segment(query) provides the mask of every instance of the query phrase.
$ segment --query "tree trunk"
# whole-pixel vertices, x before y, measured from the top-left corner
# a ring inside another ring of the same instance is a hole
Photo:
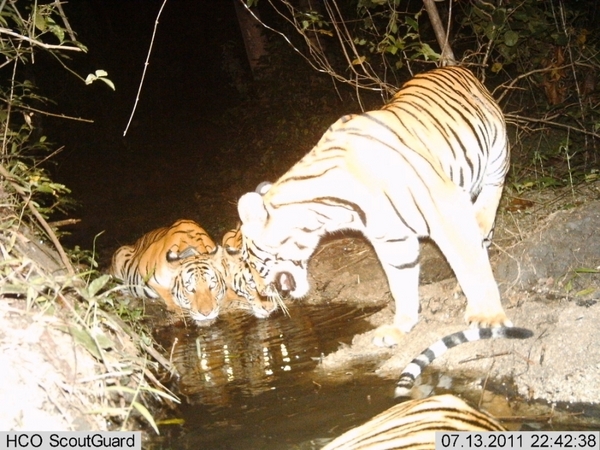
[[[242,0],[233,0],[238,21],[244,42],[246,53],[250,67],[254,77],[259,65],[259,59],[267,54],[267,50],[266,39],[263,33],[262,27],[258,20],[253,15],[259,18],[258,11],[254,8],[251,13]]]
[[[448,38],[436,7],[434,0],[423,0],[426,9],[430,19],[436,38],[441,49],[441,62],[442,66],[451,65],[455,65],[456,61],[452,50],[448,42]]]

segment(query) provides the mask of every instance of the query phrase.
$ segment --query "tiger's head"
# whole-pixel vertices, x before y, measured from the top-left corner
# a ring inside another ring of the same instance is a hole
[[[173,280],[170,293],[175,304],[185,313],[197,322],[201,322],[213,319],[217,317],[227,290],[225,279],[218,269],[222,257],[222,249],[219,245],[211,254],[197,254],[176,259],[169,258],[168,264],[174,269]]]
[[[298,204],[281,205],[276,208],[265,202],[263,197],[271,186],[270,184],[260,184],[256,192],[247,193],[241,197],[238,203],[238,212],[242,223],[241,227],[242,237],[242,257],[248,265],[256,283],[258,292],[264,296],[273,295],[273,290],[289,295],[293,298],[302,298],[309,292],[308,271],[308,261],[318,244],[320,237],[311,224],[307,224],[304,205]]]

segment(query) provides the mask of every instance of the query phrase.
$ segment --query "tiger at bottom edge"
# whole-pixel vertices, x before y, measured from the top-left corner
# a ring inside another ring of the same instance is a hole
[[[217,317],[222,304],[226,299],[227,289],[225,281],[220,271],[223,258],[223,249],[215,244],[203,228],[191,220],[179,220],[170,226],[157,229],[145,234],[132,245],[122,246],[114,253],[110,271],[113,276],[123,282],[132,295],[148,298],[161,298],[169,311],[182,313],[200,323]]]
[[[450,394],[445,394],[422,399],[408,401],[394,406],[374,417],[364,424],[348,431],[323,447],[322,450],[389,450],[393,449],[430,450],[435,450],[435,431],[507,431],[493,416],[485,412],[477,410],[458,397]]]
[[[493,416],[484,411],[479,411],[454,395],[446,394],[420,399],[412,399],[396,405],[379,414],[361,425],[350,429],[327,444],[322,450],[388,450],[401,448],[414,450],[435,449],[435,431],[507,431]],[[489,339],[526,339],[534,335],[530,329],[501,327],[464,330],[448,335],[432,344],[409,363],[400,375],[394,395],[403,399],[408,398],[416,379],[429,364],[448,350],[463,343]]]
[[[342,117],[329,128],[313,149],[272,185],[259,185],[259,192],[246,193],[238,201],[238,212],[242,223],[243,257],[252,272],[260,294],[273,288],[294,298],[305,297],[309,290],[307,267],[310,258],[324,235],[342,230],[358,230],[369,240],[384,270],[395,305],[394,322],[378,329],[374,343],[381,346],[393,346],[401,341],[403,333],[409,332],[418,321],[419,301],[419,238],[430,237],[438,246],[450,264],[467,299],[465,318],[468,323],[481,327],[511,326],[500,301],[500,293],[493,275],[487,252],[509,163],[509,150],[503,114],[491,95],[469,70],[456,66],[434,69],[416,76],[403,85],[390,102],[378,110]]]

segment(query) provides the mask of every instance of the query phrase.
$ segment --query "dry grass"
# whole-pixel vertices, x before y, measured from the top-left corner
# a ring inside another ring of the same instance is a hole
[[[15,198],[3,192],[0,222],[0,336],[0,365],[3,369],[3,381],[0,385],[0,397],[4,399],[0,414],[0,430],[104,430],[115,427],[129,429],[141,427],[138,419],[142,418],[158,431],[150,407],[157,404],[155,400],[178,401],[152,374],[159,366],[150,359],[147,351],[159,355],[152,349],[152,340],[143,334],[143,329],[134,329],[117,315],[117,311],[128,313],[127,306],[116,299],[108,276],[100,276],[85,266],[66,268],[58,252],[22,221],[24,214],[17,214]]]

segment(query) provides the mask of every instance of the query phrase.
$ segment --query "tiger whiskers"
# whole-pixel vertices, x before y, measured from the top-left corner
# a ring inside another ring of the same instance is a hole
[[[274,310],[280,308],[287,317],[291,317],[291,316],[285,302],[277,290],[273,285],[268,285],[265,291],[265,296],[271,303],[274,307]]]

